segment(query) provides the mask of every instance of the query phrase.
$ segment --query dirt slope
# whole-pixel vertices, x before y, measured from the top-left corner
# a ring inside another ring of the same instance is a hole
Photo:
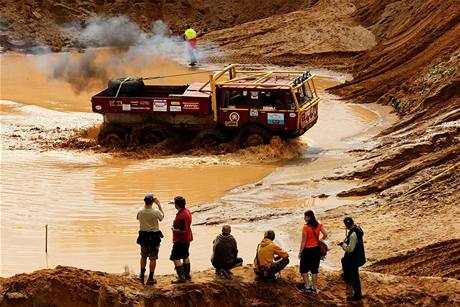
[[[75,18],[80,22],[99,12],[126,12],[146,30],[152,19],[160,17],[169,22],[173,30],[179,31],[188,20],[199,22],[202,32],[223,29],[203,36],[226,49],[229,55],[221,60],[327,67],[354,72],[354,80],[333,88],[332,92],[352,101],[391,104],[401,116],[401,121],[363,149],[354,153],[362,158],[357,164],[345,166],[330,179],[355,178],[363,180],[363,185],[340,195],[375,195],[374,199],[350,206],[329,210],[321,219],[337,226],[346,214],[354,216],[366,231],[366,244],[372,247],[371,271],[420,276],[450,276],[458,278],[458,261],[460,173],[460,6],[457,0],[416,0],[409,2],[389,0],[320,0],[311,8],[303,1],[262,1],[259,11],[241,1],[157,2],[94,1],[8,1],[1,13],[8,15],[1,23],[1,43],[6,48],[24,48],[40,39],[57,49],[71,42],[58,31],[58,25]],[[295,291],[295,285],[298,275],[292,268],[286,277],[290,277],[273,288],[254,284],[248,267],[238,271],[242,276],[238,283],[215,281],[211,271],[195,274],[199,282],[179,287],[168,285],[170,277],[160,277],[159,291],[144,288],[129,278],[102,273],[60,267],[55,270],[45,270],[27,275],[19,275],[2,281],[0,301],[1,306],[30,306],[34,298],[40,305],[93,306],[154,306],[173,302],[180,306],[188,304],[187,300],[197,305],[303,305],[308,300]],[[399,277],[367,272],[363,278],[367,305],[460,305],[458,280],[440,278]],[[320,288],[325,290],[309,301],[313,304],[342,305],[346,290],[336,273],[325,272],[320,281]],[[25,15],[28,23],[21,22]]]
[[[349,0],[334,0],[332,1],[319,1],[313,6],[307,9],[263,19],[240,25],[230,28],[212,32],[204,36],[204,39],[210,40],[224,47],[228,54],[222,60],[227,62],[262,63],[271,63],[281,65],[314,64],[323,68],[330,67],[345,69],[346,63],[354,56],[362,51],[375,46],[375,38],[373,34],[358,23],[352,16],[356,8]]]
[[[3,47],[7,49],[27,50],[38,43],[45,44],[56,50],[73,44],[67,35],[60,30],[60,26],[73,22],[83,25],[90,17],[98,15],[115,16],[125,15],[135,22],[145,31],[149,32],[153,21],[160,19],[168,23],[172,31],[177,34],[181,34],[187,23],[192,23],[201,34],[214,30],[229,27],[246,22],[278,14],[290,12],[308,6],[310,1],[302,0],[283,1],[279,0],[242,1],[209,0],[191,1],[187,0],[181,1],[149,1],[103,0],[87,1],[83,0],[73,1],[60,0],[56,1],[44,0],[33,0],[25,1],[3,0],[2,7],[0,29],[0,41]]]
[[[0,285],[0,306],[64,306],[68,307],[79,306],[197,306],[339,306],[348,305],[344,297],[352,291],[341,281],[338,273],[322,272],[319,284],[321,290],[318,295],[303,295],[297,290],[298,268],[290,268],[283,272],[282,277],[276,284],[255,282],[251,267],[236,268],[234,280],[229,281],[216,277],[212,271],[201,272],[193,274],[194,282],[183,285],[171,285],[172,276],[160,276],[158,284],[154,286],[144,286],[138,283],[134,277],[117,275],[58,266],[57,268],[37,271],[31,274],[22,274],[3,280]],[[460,281],[446,278],[421,278],[386,276],[381,274],[363,272],[362,277],[365,296],[362,306],[378,306],[401,305],[409,306],[420,305],[430,306],[441,305],[460,305]]]
[[[438,242],[429,246],[411,251],[401,255],[381,260],[366,268],[375,272],[398,275],[415,276],[439,276],[460,279],[460,239]]]
[[[460,152],[459,141],[460,123],[460,39],[460,6],[454,5],[459,1],[415,1],[409,8],[397,6],[394,1],[370,1],[360,2],[361,7],[356,14],[362,21],[379,34],[380,43],[356,59],[354,80],[333,88],[333,92],[347,99],[364,102],[375,101],[386,104],[391,104],[403,118],[397,125],[382,133],[378,146],[365,155],[361,165],[352,167],[356,170],[348,173],[348,177],[365,178],[373,177],[365,186],[342,195],[362,195],[382,191],[407,180],[413,175],[426,168],[443,164],[454,163]]]

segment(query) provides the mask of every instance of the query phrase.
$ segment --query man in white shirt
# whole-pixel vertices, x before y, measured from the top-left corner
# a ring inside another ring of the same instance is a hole
[[[140,272],[139,278],[142,284],[144,283],[144,278],[146,269],[147,257],[150,259],[149,269],[149,276],[147,281],[147,285],[155,284],[154,273],[158,256],[161,239],[163,235],[159,229],[159,222],[163,220],[164,216],[164,213],[159,201],[154,195],[149,193],[144,196],[144,207],[139,209],[137,215],[137,219],[139,222],[139,234],[137,242],[141,247]],[[154,201],[158,208],[152,208]]]

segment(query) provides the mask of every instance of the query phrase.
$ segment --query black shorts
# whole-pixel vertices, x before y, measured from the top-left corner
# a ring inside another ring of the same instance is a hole
[[[173,244],[172,252],[171,253],[170,260],[179,260],[184,259],[189,257],[189,249],[190,243],[177,242]]]
[[[317,274],[318,272],[321,256],[321,254],[319,246],[315,246],[317,247],[309,248],[304,248],[301,254],[300,265],[300,273],[306,273],[310,272],[313,274]]]

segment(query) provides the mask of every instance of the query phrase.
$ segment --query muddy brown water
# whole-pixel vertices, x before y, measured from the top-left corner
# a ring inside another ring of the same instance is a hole
[[[64,56],[59,54],[31,56],[3,53],[0,57],[1,66],[1,277],[58,265],[68,265],[110,272],[123,272],[126,268],[137,273],[139,252],[135,242],[137,229],[136,213],[146,192],[153,192],[158,196],[167,214],[160,226],[165,235],[160,252],[157,274],[173,273],[169,257],[171,242],[170,226],[176,212],[169,202],[175,195],[183,195],[191,206],[217,203],[222,200],[229,202],[254,202],[262,207],[273,208],[299,207],[326,208],[340,205],[343,201],[333,197],[324,199],[312,198],[313,194],[333,194],[356,183],[350,182],[322,182],[320,178],[331,173],[334,168],[352,160],[347,151],[382,129],[385,125],[388,110],[378,106],[364,106],[341,103],[332,96],[324,93],[324,88],[338,82],[330,75],[322,73],[317,84],[323,98],[320,107],[320,117],[317,125],[296,141],[293,149],[267,146],[220,156],[207,155],[195,156],[170,156],[146,160],[116,157],[112,155],[91,152],[62,150],[43,150],[24,140],[21,135],[33,135],[37,129],[72,129],[101,124],[101,115],[91,113],[89,97],[101,89],[100,82],[88,82],[89,90],[76,93],[68,82],[50,79],[44,70],[36,65]],[[195,226],[191,254],[193,270],[210,268],[212,240],[219,232],[220,226]],[[252,261],[256,244],[267,228],[283,231],[287,226],[247,224],[234,225],[233,232],[239,243],[240,253],[247,263]],[[137,75],[144,76],[167,75],[197,72],[172,61],[162,61],[143,66]],[[161,79],[161,82],[178,84],[207,80],[207,74]],[[48,254],[45,253],[45,224],[48,225]],[[283,246],[297,246],[286,241]],[[77,60],[79,54],[71,54]]]

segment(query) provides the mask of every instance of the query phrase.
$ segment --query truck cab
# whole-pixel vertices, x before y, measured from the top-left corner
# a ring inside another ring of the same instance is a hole
[[[240,146],[245,147],[262,143],[267,143],[269,138],[274,135],[278,135],[283,138],[293,138],[301,135],[315,124],[318,118],[318,104],[319,100],[313,78],[309,72],[287,71],[263,71],[239,70],[230,68],[228,81],[216,81],[213,87],[216,94],[217,125],[225,130],[239,130]]]

